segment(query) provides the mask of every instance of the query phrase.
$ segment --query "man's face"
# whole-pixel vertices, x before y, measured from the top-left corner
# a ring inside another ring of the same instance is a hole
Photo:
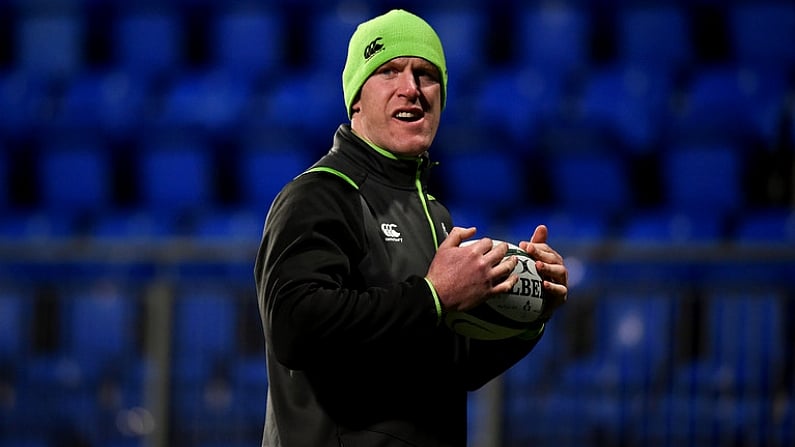
[[[440,75],[436,67],[425,59],[414,57],[399,57],[384,63],[369,77],[362,87],[359,97],[352,105],[353,113],[351,123],[353,130],[376,145],[397,155],[410,156],[417,156],[425,152],[430,146],[438,129],[442,106]]]

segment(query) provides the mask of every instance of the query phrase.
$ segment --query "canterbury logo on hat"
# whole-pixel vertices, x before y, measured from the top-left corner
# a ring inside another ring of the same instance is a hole
[[[348,44],[348,50],[342,76],[343,95],[349,119],[352,115],[351,107],[365,82],[382,64],[397,57],[419,57],[431,62],[438,70],[441,80],[442,93],[441,97],[443,109],[446,100],[447,69],[441,42],[438,36],[431,26],[421,18],[404,10],[396,9],[362,23],[357,27]]]
[[[366,61],[379,52],[384,49],[384,45],[378,42],[383,39],[382,37],[378,37],[368,44],[364,51],[364,57]]]

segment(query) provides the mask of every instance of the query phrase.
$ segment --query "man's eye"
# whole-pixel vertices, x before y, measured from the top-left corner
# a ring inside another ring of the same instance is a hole
[[[439,80],[435,74],[431,72],[421,72],[417,74],[417,78],[424,84],[437,83],[439,82]]]

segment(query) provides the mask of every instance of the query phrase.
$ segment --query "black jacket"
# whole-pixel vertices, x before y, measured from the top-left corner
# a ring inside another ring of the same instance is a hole
[[[255,268],[260,310],[265,332],[269,379],[269,389],[263,447],[400,446],[466,446],[466,391],[478,388],[524,357],[536,341],[479,342],[455,335],[441,321],[438,305],[424,276],[439,244],[453,224],[446,208],[427,194],[429,163],[427,156],[405,159],[373,148],[353,134],[348,125],[342,125],[336,133],[333,148],[308,171],[286,185],[270,207]]]

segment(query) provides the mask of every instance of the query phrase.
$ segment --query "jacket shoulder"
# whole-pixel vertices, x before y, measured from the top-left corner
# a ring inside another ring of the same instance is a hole
[[[326,173],[337,177],[357,190],[363,185],[367,177],[367,173],[365,169],[352,161],[337,150],[332,150],[304,172],[301,176],[314,173]]]

